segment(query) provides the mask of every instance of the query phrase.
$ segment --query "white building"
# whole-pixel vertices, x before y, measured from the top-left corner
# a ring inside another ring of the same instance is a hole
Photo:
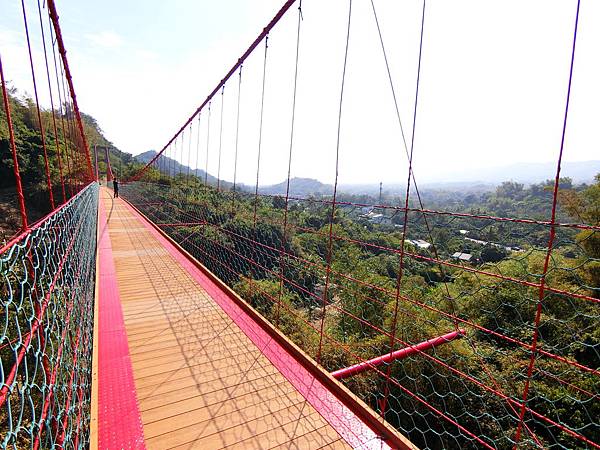
[[[413,240],[409,239],[408,238],[406,242],[407,242],[421,249],[428,249],[431,245],[431,243],[429,243],[421,239]]]
[[[457,259],[461,261],[470,262],[473,256],[472,254],[457,252],[455,252],[452,256],[453,259]]]

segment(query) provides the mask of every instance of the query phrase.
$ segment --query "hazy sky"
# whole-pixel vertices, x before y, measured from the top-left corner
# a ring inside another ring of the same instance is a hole
[[[417,181],[445,180],[481,168],[518,162],[553,161],[558,155],[565,102],[576,0],[428,0],[426,13],[420,90],[415,139],[414,164]],[[207,95],[275,13],[284,0],[106,0],[101,2],[56,0],[80,106],[97,119],[108,139],[122,150],[135,154],[162,147]],[[406,158],[370,0],[354,0],[340,138],[340,183],[406,182]],[[337,121],[348,11],[347,0],[303,0],[296,116],[291,176],[308,176],[332,183],[335,172]],[[565,158],[568,162],[600,158],[600,0],[582,0]],[[260,184],[278,182],[286,178],[290,135],[297,11],[294,7],[270,35]],[[406,137],[410,143],[422,2],[418,0],[375,0]],[[238,181],[255,183],[263,49],[261,45],[243,68],[239,141]],[[0,19],[0,49],[7,78],[22,91],[31,92],[19,0],[2,0]],[[225,88],[223,120],[221,178],[232,180],[238,88],[236,75]],[[221,102],[220,94],[212,104],[208,157],[210,173],[217,175]],[[42,68],[36,2],[26,0],[38,69]],[[201,117],[199,166],[204,168],[206,158],[207,110]],[[197,149],[198,129],[195,121],[191,133],[191,149]],[[183,161],[186,165],[191,132],[186,131]],[[181,155],[181,140],[176,155]]]

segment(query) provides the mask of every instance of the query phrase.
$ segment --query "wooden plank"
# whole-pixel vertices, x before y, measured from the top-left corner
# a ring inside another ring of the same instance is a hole
[[[320,448],[319,450],[336,450],[347,449],[348,445],[341,439],[326,445]]]
[[[256,449],[261,448],[267,450],[276,449],[280,450],[287,449],[291,449],[302,450],[308,448],[316,448],[341,441],[344,449],[348,448],[347,444],[341,440],[339,435],[322,419],[323,426],[303,434],[295,422],[291,422],[284,425],[275,433],[267,432],[250,438],[227,447],[227,449],[248,448]]]
[[[340,436],[273,365],[237,325],[143,225],[143,223],[116,199],[109,222],[109,235],[111,240],[137,395],[147,447],[163,449],[178,445],[199,448],[219,448],[233,445],[255,449],[258,442],[269,442],[268,448],[288,443],[311,449],[340,440]]]
[[[176,346],[165,349],[158,350],[149,354],[143,354],[139,359],[132,359],[133,365],[137,368],[141,369],[156,366],[158,359],[160,364],[164,364],[168,363],[177,366],[182,364],[186,364],[191,360],[193,361],[199,358],[202,362],[202,355],[201,353],[189,355],[183,354],[177,346]],[[223,359],[240,358],[246,358],[253,354],[250,350],[246,351],[242,350],[233,354],[228,352]],[[215,361],[210,356],[205,356],[207,361]]]
[[[227,415],[222,416],[217,420],[209,419],[184,428],[165,432],[158,436],[148,439],[149,447],[166,448],[184,446],[188,448],[211,449],[222,448],[244,440],[248,438],[279,427],[289,422],[296,421],[301,425],[303,417],[301,413],[303,402],[284,406],[279,401],[262,405],[258,404],[240,411],[235,411]]]
[[[132,346],[146,342],[149,342],[156,338],[161,339],[168,339],[170,338],[175,339],[177,336],[172,329],[172,325],[166,322],[163,327],[157,329],[156,325],[147,327],[129,335],[129,338]],[[201,333],[206,333],[207,337],[211,333],[216,334],[217,329],[221,336],[237,333],[235,330],[230,330],[226,327],[216,328],[210,323],[205,326],[202,322],[197,325],[204,325],[199,331]]]
[[[250,369],[254,364],[265,365],[270,364],[267,359],[258,352],[255,348],[252,352],[242,352],[234,358],[221,358],[217,360],[211,360],[209,354],[204,353],[196,357],[191,357],[185,358],[183,364],[189,367],[194,367],[193,373],[197,375],[201,372],[199,370],[204,364],[210,372],[222,374],[230,373],[233,371],[242,371]],[[141,367],[134,367],[136,377],[143,378],[167,372],[171,372],[173,367],[173,362],[157,361],[154,366],[139,368]],[[193,364],[198,360],[200,364]]]
[[[233,392],[237,395],[241,395],[250,392],[260,391],[265,388],[275,387],[286,381],[283,379],[274,379],[268,375],[274,374],[263,373],[257,376],[253,373],[249,373],[241,376],[229,383],[219,379],[204,383],[200,387],[196,384],[182,388],[178,390],[169,392],[169,401],[176,402],[200,396],[203,398],[197,399],[197,405],[204,405],[208,404],[210,398],[219,395],[229,395]],[[165,405],[165,400],[159,395],[152,394],[145,399],[140,400],[140,409],[144,411]]]
[[[194,449],[223,448],[268,448],[274,444],[293,440],[296,433],[302,434],[311,429],[319,428],[322,419],[316,411],[308,414],[303,414],[302,409],[306,404],[299,404],[292,407],[273,412],[249,421],[244,424],[235,425],[229,428],[224,428],[204,437],[178,445],[174,449],[181,449],[185,448]],[[249,440],[255,436],[262,436],[262,441]],[[166,434],[161,441],[169,444]],[[304,448],[319,448],[314,444]],[[154,446],[154,442],[152,439],[149,445]],[[260,442],[260,447],[255,445]],[[346,445],[346,449],[351,447]]]
[[[136,389],[140,392],[145,392],[148,390],[160,390],[159,386],[166,383],[172,383],[183,378],[189,378],[193,380],[197,383],[199,378],[204,383],[213,379],[224,379],[230,376],[235,376],[241,373],[251,372],[244,368],[237,370],[231,370],[226,373],[220,373],[212,370],[210,364],[192,367],[185,365],[180,366],[169,372],[153,375],[143,378],[136,378]],[[258,363],[252,367],[252,371],[259,371],[263,369],[271,369],[272,365]]]
[[[272,366],[266,366],[255,368],[251,371],[225,376],[219,376],[212,380],[204,380],[202,387],[202,392],[209,392],[214,389],[220,389],[224,386],[233,387],[241,383],[253,381],[259,379],[264,379],[270,374],[278,373],[277,369]],[[193,387],[197,390],[198,386],[196,380],[192,377],[182,377],[184,378],[171,379],[166,383],[145,387],[141,387],[137,389],[138,397],[142,403],[147,399],[153,397],[159,398],[163,394],[168,394],[174,398],[177,398],[179,390]],[[163,399],[158,401],[164,402]]]
[[[139,345],[133,348],[132,352],[135,361],[142,361],[160,354],[165,354],[166,351],[176,352],[198,364],[203,362],[202,357],[211,361],[226,358],[231,358],[243,353],[249,354],[250,353],[255,354],[258,350],[249,343],[241,342],[236,342],[236,335],[230,335],[223,339],[209,338],[200,340],[199,342],[181,342],[181,337],[174,339],[166,338],[166,342],[153,342],[147,345]]]
[[[159,435],[168,430],[176,430],[225,415],[230,415],[248,408],[282,406],[303,401],[299,393],[290,385],[283,381],[277,385],[271,385],[259,390],[252,389],[247,393],[236,396],[236,391],[230,392],[226,390],[215,391],[212,395],[208,396],[201,395],[145,411],[142,414],[145,425],[146,438]]]

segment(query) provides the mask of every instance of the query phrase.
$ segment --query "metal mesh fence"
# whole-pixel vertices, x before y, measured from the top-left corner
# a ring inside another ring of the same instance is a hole
[[[329,234],[331,199],[292,198],[219,190],[192,177],[169,177],[158,183],[137,182],[124,185],[122,195],[256,308],[279,329],[419,446],[426,448],[508,448],[513,447],[598,448],[600,436],[598,391],[600,387],[599,286],[592,279],[599,261],[587,243],[599,236],[598,226],[566,224],[556,226],[557,241],[545,282],[543,300],[539,296],[549,223],[542,220],[521,220],[477,215],[345,202],[337,207]],[[375,362],[374,358],[408,348],[411,354],[401,359]],[[435,348],[423,349],[415,345],[450,333]],[[406,212],[407,238],[398,229],[395,217]],[[361,362],[367,369],[349,374],[343,369]],[[373,210],[385,218],[373,221]]]
[[[89,434],[96,246],[98,193],[97,183],[91,183],[64,205],[0,250],[0,448],[88,448]]]

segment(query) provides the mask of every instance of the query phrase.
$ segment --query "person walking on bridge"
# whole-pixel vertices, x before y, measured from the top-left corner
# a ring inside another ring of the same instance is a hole
[[[119,196],[119,183],[117,177],[113,178],[113,182],[114,198],[118,198]]]

